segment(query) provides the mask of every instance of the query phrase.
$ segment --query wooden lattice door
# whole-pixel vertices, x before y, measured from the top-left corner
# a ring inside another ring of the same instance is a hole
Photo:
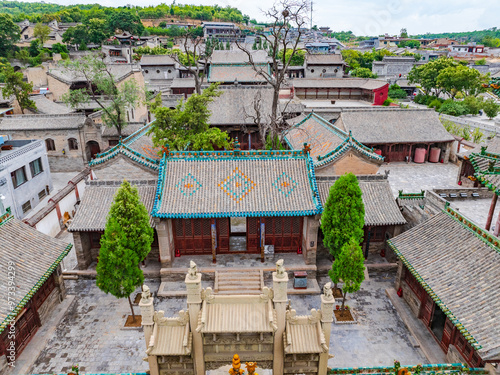
[[[217,236],[218,236],[217,243],[217,253],[228,253],[229,251],[230,224],[230,218],[216,218]]]
[[[260,253],[260,218],[256,217],[249,217],[246,219],[247,229],[247,253]]]

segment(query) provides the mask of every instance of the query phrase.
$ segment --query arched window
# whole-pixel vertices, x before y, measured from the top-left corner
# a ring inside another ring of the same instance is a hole
[[[56,150],[55,145],[55,143],[53,139],[48,138],[48,139],[45,140],[46,147],[47,151],[54,151]]]
[[[78,144],[76,139],[74,138],[69,138],[68,140],[68,144],[69,150],[78,150]]]

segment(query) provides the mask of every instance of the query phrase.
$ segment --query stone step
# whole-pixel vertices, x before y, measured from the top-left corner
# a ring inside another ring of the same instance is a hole
[[[78,280],[78,275],[64,275],[63,273],[63,279],[66,280]]]
[[[219,270],[215,272],[215,284],[214,291],[219,294],[260,294],[263,286],[263,272],[260,270],[251,270],[236,272],[233,270]]]

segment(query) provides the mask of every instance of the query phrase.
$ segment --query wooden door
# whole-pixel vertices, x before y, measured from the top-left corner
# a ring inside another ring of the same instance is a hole
[[[453,323],[447,317],[445,324],[443,334],[443,336],[440,344],[445,352],[446,354],[448,351],[449,346],[452,341],[452,338],[454,327]]]
[[[230,224],[230,218],[216,218],[217,232],[218,237],[217,242],[217,253],[228,253],[229,251]]]
[[[15,327],[15,337],[14,341],[16,350],[14,351],[17,359],[31,339],[35,334],[38,328],[36,313],[29,302],[24,311],[20,313],[21,316],[16,320]],[[9,347],[12,340],[8,337],[9,325],[4,332],[2,336],[4,343],[5,347]]]
[[[260,253],[260,218],[256,217],[249,217],[246,219],[247,233],[247,253]]]
[[[207,255],[212,253],[211,234],[211,219],[173,219],[174,233],[174,237],[175,249],[180,251],[180,255],[200,255],[205,254]]]
[[[423,321],[428,328],[429,326],[432,318],[434,307],[434,302],[426,293],[425,295],[422,303],[420,316]]]
[[[265,220],[266,230],[265,236],[266,240],[266,245],[274,245],[275,252],[296,252],[302,245],[302,231],[303,217],[267,217],[260,220]]]

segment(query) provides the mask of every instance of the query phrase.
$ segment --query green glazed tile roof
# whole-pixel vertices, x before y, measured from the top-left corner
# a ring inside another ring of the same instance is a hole
[[[497,294],[500,289],[500,240],[464,216],[448,207],[443,211],[421,224],[388,241],[389,245],[429,295],[476,350],[483,360],[500,359],[500,299]]]
[[[0,298],[0,334],[6,328],[11,319],[15,318],[37,291],[56,269],[59,264],[71,249],[72,245],[46,235],[7,214],[0,217],[0,294],[6,298]],[[15,293],[9,295],[9,290]],[[14,291],[8,288],[15,287]]]

